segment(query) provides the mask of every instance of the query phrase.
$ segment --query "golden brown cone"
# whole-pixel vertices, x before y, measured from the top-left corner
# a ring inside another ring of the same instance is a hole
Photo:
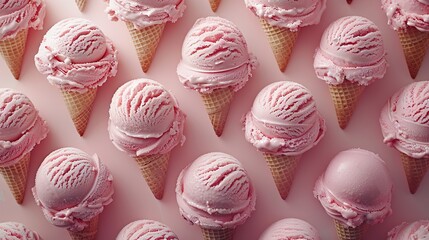
[[[429,158],[421,158],[419,159],[411,157],[403,153],[400,153],[403,166],[406,176],[410,192],[410,193],[415,194],[422,180],[426,174],[429,168]]]
[[[289,29],[270,25],[266,20],[261,18],[260,21],[263,28],[267,36],[274,55],[276,59],[279,69],[283,72],[286,68],[288,64],[294,46],[297,38],[299,30],[297,31],[290,31]]]
[[[83,9],[85,6],[86,0],[75,0],[78,7],[80,11],[83,11]]]
[[[202,99],[207,113],[212,124],[214,130],[217,136],[221,136],[226,122],[229,110],[234,94],[233,88],[228,87],[226,88],[216,89],[209,93],[199,93]]]
[[[25,194],[25,190],[26,190],[28,170],[30,161],[30,153],[25,154],[16,164],[9,166],[4,167],[0,167],[0,172],[3,176],[11,191],[15,199],[18,204],[22,204]]]
[[[429,46],[429,32],[422,32],[418,30],[414,27],[409,27],[405,30],[398,31],[398,34],[402,47],[406,60],[409,71],[412,78],[415,79],[423,61],[425,55]]]
[[[75,232],[69,231],[69,234],[72,240],[95,240],[98,229],[98,224],[99,216],[97,216],[95,217],[89,221],[88,226],[81,231],[79,232]]]
[[[364,238],[364,234],[366,231],[366,224],[363,224],[355,228],[350,227],[341,222],[341,221],[334,219],[335,229],[336,227],[337,236],[339,240],[363,240]]]
[[[143,28],[144,29],[136,29],[132,22],[126,22],[127,27],[131,35],[142,70],[146,73],[148,70],[151,64],[157,48],[163,32],[165,25],[165,23],[155,25]]]
[[[222,0],[209,0],[211,8],[213,12],[216,12],[217,8],[218,8],[221,1]]]
[[[335,107],[337,118],[340,128],[344,129],[347,125],[354,111],[359,98],[366,86],[364,85],[360,85],[351,81],[345,80],[344,82],[338,85],[329,85],[329,90]]]
[[[162,199],[164,191],[166,181],[168,166],[170,156],[170,152],[165,154],[159,154],[144,156],[134,157],[134,158],[138,164],[142,174],[156,199]]]
[[[76,129],[80,136],[83,136],[87,126],[92,109],[93,103],[95,99],[97,91],[97,88],[89,88],[87,92],[82,93],[71,91],[61,90],[68,109]]]
[[[21,68],[23,60],[27,38],[28,33],[28,29],[24,29],[19,32],[14,38],[6,39],[0,42],[0,52],[13,75],[16,80],[18,80],[20,76]]]
[[[265,159],[270,170],[275,183],[279,193],[282,199],[286,199],[291,188],[294,178],[297,167],[299,162],[301,158],[301,155],[294,156],[276,155],[271,154],[267,153],[263,153]]]
[[[232,240],[233,238],[234,233],[234,229],[229,228],[221,229],[209,229],[201,228],[203,235],[203,239],[206,240]]]

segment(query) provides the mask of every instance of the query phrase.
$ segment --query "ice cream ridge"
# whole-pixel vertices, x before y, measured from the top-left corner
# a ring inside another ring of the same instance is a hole
[[[174,232],[170,228],[164,224],[154,220],[137,220],[126,225],[120,232],[116,238],[116,240],[143,240],[147,239],[154,240],[178,240],[178,238]]]
[[[330,24],[323,33],[319,47],[316,52],[314,60],[314,69],[318,78],[326,82],[329,88],[330,94],[334,104],[338,121],[340,128],[344,129],[351,118],[359,98],[365,87],[377,80],[383,78],[387,68],[384,45],[381,33],[376,25],[368,19],[358,16],[348,16],[339,19]]]
[[[25,226],[24,224],[16,222],[3,222],[1,223],[0,224],[0,240],[42,240],[42,238],[35,232]]]
[[[274,223],[267,228],[262,234],[259,238],[259,240],[321,240],[318,231],[311,225],[305,221],[300,219],[292,218],[285,218]]]
[[[326,130],[325,122],[317,110],[315,101],[308,89],[297,83],[289,81],[281,81],[269,84],[259,92],[254,101],[251,109],[245,116],[243,120],[243,127],[246,140],[256,147],[258,151],[262,152],[269,168],[279,193],[282,199],[286,199],[290,191],[297,167],[302,155],[316,145],[322,138]]]
[[[17,203],[21,204],[24,198],[27,182],[27,174],[30,163],[30,159],[31,151],[48,135],[48,128],[46,122],[40,117],[38,112],[29,98],[24,94],[12,89],[6,88],[0,88],[0,173],[4,178],[10,189]]]
[[[35,56],[35,64],[39,72],[47,75],[47,78],[50,83],[60,89],[77,132],[82,136],[86,129],[90,116],[98,88],[105,83],[108,78],[116,75],[118,62],[117,55],[117,51],[113,44],[103,33],[98,27],[88,20],[79,18],[67,18],[57,23],[49,29],[43,39],[38,52]]]
[[[108,7],[106,8],[106,12],[112,21],[116,21],[121,20],[125,22],[132,39],[143,73],[148,71],[153,59],[167,22],[175,23],[180,18],[181,18],[186,8],[185,0],[130,0],[126,1],[120,0],[103,0],[108,3]]]
[[[65,147],[54,151],[47,156],[41,164],[37,172],[35,182],[35,186],[32,190],[36,202],[41,208],[47,220],[55,226],[67,229],[72,239],[84,240],[94,240],[97,232],[99,216],[107,205],[112,202],[113,191],[113,178],[106,166],[100,160],[96,154],[91,156],[79,149],[69,147]]]
[[[256,199],[255,191],[248,175],[239,161],[230,155],[218,152],[210,152],[199,157],[184,169],[182,171],[177,179],[176,192],[177,201],[181,215],[189,222],[200,227],[206,240],[229,240],[233,239],[233,235],[236,228],[247,220],[255,209]]]
[[[265,32],[278,65],[280,71],[284,72],[287,66],[292,53],[293,48],[297,40],[299,31],[306,26],[318,24],[326,7],[326,0],[244,0],[246,5],[259,19],[263,29]]]
[[[360,149],[350,149],[338,153],[330,162],[324,173],[318,178],[313,191],[315,198],[319,200],[321,204],[329,216],[333,219],[337,231],[337,235],[340,240],[353,240],[370,239],[365,236],[365,231],[369,225],[381,223],[385,218],[391,214],[392,182],[384,161],[376,154],[366,150]]]
[[[241,89],[249,79],[251,72],[256,67],[256,58],[248,52],[246,40],[240,30],[231,22],[225,19],[218,17],[207,17],[198,19],[186,35],[182,48],[182,58],[177,67],[177,72],[180,82],[187,88],[197,91],[201,97],[214,130],[217,136],[221,136],[226,122],[230,106],[235,93]]]
[[[405,223],[405,222],[397,226],[390,231],[389,231],[387,240],[397,240],[424,239],[428,239],[429,237],[429,220],[420,220],[413,222],[409,223]]]
[[[416,192],[429,167],[429,81],[422,81],[414,83],[408,85],[396,92],[388,101],[381,111],[380,118],[380,124],[384,143],[396,149],[400,155],[410,191],[413,195]]]
[[[108,127],[109,135],[115,147],[133,157],[138,164],[142,174],[154,195],[157,199],[161,199],[163,195],[170,153],[175,146],[182,145],[185,140],[183,133],[186,116],[180,109],[176,100],[173,95],[169,92],[159,83],[153,80],[147,79],[138,79],[129,81],[117,89],[111,101],[109,112],[109,122]]]

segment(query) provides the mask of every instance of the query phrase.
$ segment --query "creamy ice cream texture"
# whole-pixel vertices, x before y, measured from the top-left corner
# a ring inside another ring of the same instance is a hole
[[[363,224],[374,224],[381,223],[392,211],[391,207],[392,191],[392,182],[384,162],[379,156],[371,152],[360,149],[350,149],[339,153],[332,159],[323,175],[317,180],[314,190],[314,195],[320,202],[326,211],[328,215],[334,219],[338,220],[351,227],[357,227]]]
[[[425,32],[429,32],[429,1],[425,0],[382,0],[382,7],[386,13],[388,20],[388,24],[395,30],[405,29],[408,27],[415,27],[419,30]]]
[[[132,222],[125,226],[120,232],[116,238],[116,240],[141,240],[145,239],[156,240],[178,240],[178,238],[174,232],[170,228],[164,224],[157,221],[151,220],[139,220]]]
[[[387,240],[399,240],[424,239],[428,239],[429,237],[429,220],[421,220],[410,223],[405,223],[405,222],[397,226],[390,231],[389,231]]]
[[[2,222],[4,223],[0,223],[0,239],[3,240],[41,240],[41,237],[35,232],[25,226],[24,224],[16,222]]]
[[[319,234],[317,230],[311,225],[305,221],[300,219],[292,218],[285,218],[274,223],[267,228],[262,234],[259,238],[259,240],[320,240]]]
[[[201,156],[183,170],[178,177],[176,188],[176,194],[180,212],[184,218],[191,223],[207,229],[214,229],[235,228],[239,225],[244,223],[255,209],[256,197],[252,184],[246,172],[239,161],[228,154],[216,152],[212,152]]]

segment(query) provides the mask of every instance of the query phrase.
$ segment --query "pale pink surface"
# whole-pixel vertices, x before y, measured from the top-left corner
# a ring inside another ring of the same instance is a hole
[[[39,48],[39,52],[35,55],[34,59],[36,66],[40,73],[48,75],[47,78],[51,84],[68,91],[86,92],[90,88],[96,88],[104,84],[108,78],[116,75],[118,62],[117,57],[117,51],[113,44],[94,23],[88,20],[80,18],[68,18],[57,23],[47,31]]]
[[[375,224],[383,222],[384,219],[392,213],[391,205],[392,193],[392,182],[384,162],[380,157],[373,153],[366,150],[358,149],[350,149],[339,153],[332,159],[323,175],[317,181],[314,190],[314,195],[320,202],[325,209],[328,215],[352,227],[356,227],[365,224]]]
[[[252,70],[256,67],[256,58],[249,52],[246,41],[242,33],[235,24],[221,17],[209,17],[198,19],[185,37],[182,48],[182,60],[178,63],[177,72],[180,82],[187,88],[193,89],[199,92],[210,92],[215,89],[231,87],[236,91],[240,90],[247,82],[252,74]]]
[[[121,230],[115,240],[144,240],[148,239],[153,240],[178,240],[178,238],[175,234],[169,227],[164,224],[157,221],[151,220],[138,220],[128,224]]]
[[[29,98],[23,94],[12,89],[6,88],[0,88],[0,166],[7,166],[15,164],[26,154],[32,151],[35,146],[47,136],[48,130],[46,123],[39,115],[33,104]]]
[[[2,40],[15,37],[17,33],[22,30],[32,28],[38,30],[42,30],[45,16],[45,0],[0,0],[0,40]]]
[[[136,79],[128,82],[119,88],[115,93],[112,99],[109,111],[109,123],[108,127],[109,135],[114,145],[120,150],[126,152],[132,156],[137,156],[159,154],[164,154],[169,152],[178,144],[183,145],[185,139],[183,132],[186,116],[180,109],[176,100],[162,85],[155,81],[148,79]]]
[[[418,82],[412,83],[395,93],[387,102],[381,111],[380,122],[382,133],[384,137],[384,142],[389,146],[393,147],[399,151],[414,158],[423,158],[429,156],[429,107],[428,103],[429,99],[429,82],[427,81]]]
[[[363,17],[355,16],[347,16],[337,20],[327,27],[320,41],[320,48],[317,49],[314,61],[314,67],[317,77],[325,81],[329,84],[335,85],[340,84],[346,81],[356,82],[360,85],[368,85],[377,80],[383,78],[386,72],[387,66],[386,55],[383,41],[381,33],[376,25],[371,21]]]
[[[135,28],[139,29],[158,24],[169,22],[176,22],[183,14],[186,8],[185,0],[104,0],[110,5],[106,8],[106,12],[111,20],[116,21],[120,20],[133,23]]]
[[[112,196],[114,192],[112,183],[113,178],[106,166],[101,162],[96,154],[91,156],[81,150],[74,148],[69,147],[56,150],[51,153],[44,159],[37,172],[35,182],[35,186],[32,190],[37,204],[41,207],[46,218],[49,222],[56,226],[66,228],[70,231],[80,231],[86,226],[88,221],[98,215],[103,211],[105,206],[109,204],[113,201]]]
[[[253,186],[246,172],[239,161],[230,155],[218,152],[210,152],[199,157],[191,164],[183,169],[177,180],[176,191],[177,202],[182,216],[188,221],[203,228],[212,229],[235,228],[244,223],[255,209],[256,197]]]
[[[317,110],[315,100],[309,91],[303,86],[297,83],[289,81],[271,83],[259,92],[254,101],[251,111],[247,113],[243,120],[245,136],[246,140],[253,144],[258,150],[263,152],[281,155],[300,155],[312,148],[321,140],[325,133],[326,129],[325,122]]]
[[[416,27],[419,31],[429,32],[429,1],[425,0],[381,0],[383,9],[387,16],[388,24],[395,30],[402,30],[408,27]]]
[[[319,234],[317,230],[311,225],[305,221],[300,219],[292,218],[285,218],[274,223],[267,228],[259,238],[259,240],[320,240]]]
[[[405,222],[397,226],[390,231],[389,231],[387,240],[419,240],[428,239],[429,237],[429,221],[427,220],[421,220],[410,223],[405,223]]]
[[[247,7],[257,16],[268,21],[272,25],[287,28],[293,31],[297,31],[301,27],[318,24],[326,7],[326,0],[244,0]]]
[[[0,240],[41,240],[42,238],[35,232],[25,226],[24,224],[16,222],[2,222],[4,223],[0,223]]]

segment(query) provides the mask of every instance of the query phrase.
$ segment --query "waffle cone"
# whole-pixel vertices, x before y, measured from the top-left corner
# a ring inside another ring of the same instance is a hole
[[[13,75],[15,79],[19,80],[21,69],[27,39],[28,29],[22,30],[13,38],[0,41],[0,53],[3,57],[6,63]]]
[[[99,216],[96,216],[88,222],[88,226],[83,229],[82,231],[76,232],[69,231],[69,234],[72,240],[92,240],[96,239],[96,235],[98,230],[98,226]]]
[[[75,0],[78,7],[80,11],[83,11],[84,5],[85,7],[86,0]]]
[[[350,227],[341,222],[341,221],[334,219],[335,229],[336,227],[337,236],[339,240],[363,240],[364,238],[363,236],[366,230],[366,224],[363,224],[355,228]]]
[[[291,188],[297,167],[299,162],[301,158],[301,155],[294,156],[276,155],[264,153],[264,157],[270,170],[275,183],[279,193],[282,199],[286,199]]]
[[[138,164],[142,174],[156,199],[162,199],[164,191],[165,186],[169,160],[170,156],[170,152],[166,154],[159,154],[144,156],[136,157],[134,158]]]
[[[210,93],[202,93],[200,94],[204,104],[207,113],[212,124],[214,130],[217,136],[221,136],[225,125],[231,103],[232,99],[233,99],[234,93],[233,89],[228,87],[228,88],[215,89]]]
[[[141,29],[136,29],[132,22],[127,22],[127,27],[129,31],[133,41],[138,57],[143,72],[147,72],[152,62],[153,56],[154,56],[165,26],[165,23],[151,26]]]
[[[398,34],[402,47],[406,60],[409,71],[412,78],[415,79],[420,68],[427,50],[429,46],[429,32],[422,32],[418,30],[414,27],[408,27],[407,29],[402,31],[398,31]]]
[[[355,83],[345,80],[344,82],[338,85],[329,85],[329,90],[335,107],[337,118],[340,128],[344,129],[347,125],[353,113],[359,98],[365,87],[364,85],[359,85]]]
[[[209,0],[210,5],[213,12],[216,12],[217,8],[218,8],[221,1],[222,0]]]
[[[87,92],[83,93],[72,91],[68,91],[62,90],[63,97],[75,126],[76,129],[80,136],[83,135],[87,126],[94,101],[96,96],[97,90],[96,88],[90,88]]]
[[[401,153],[401,159],[406,176],[410,192],[410,193],[415,194],[422,180],[426,174],[429,168],[429,158],[421,158],[419,159],[411,157],[403,153]]]
[[[203,239],[206,240],[231,240],[233,239],[234,229],[229,228],[223,229],[209,229],[201,228],[203,235]]]
[[[4,167],[0,167],[0,172],[3,176],[11,191],[15,199],[18,204],[22,204],[25,194],[29,164],[30,160],[30,153],[25,154],[16,164],[9,166]]]
[[[286,68],[288,63],[294,46],[298,35],[298,31],[290,31],[289,29],[270,25],[266,20],[261,18],[260,21],[263,28],[266,34],[276,60],[279,68],[283,72]]]

